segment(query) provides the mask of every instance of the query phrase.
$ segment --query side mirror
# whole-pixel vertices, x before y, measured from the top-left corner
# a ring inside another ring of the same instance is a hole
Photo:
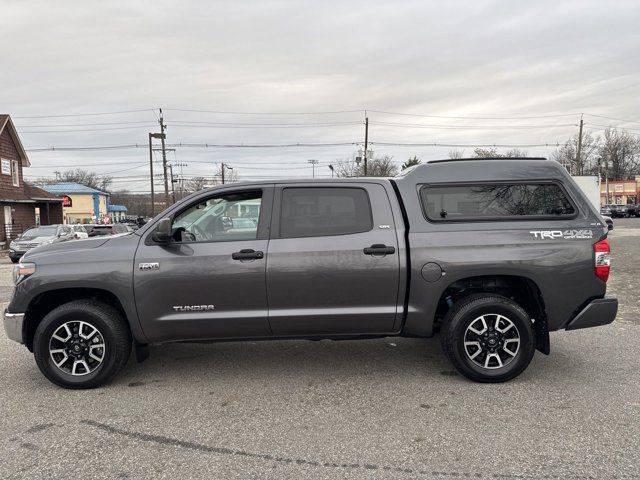
[[[609,231],[610,231],[614,229],[614,227],[613,223],[609,223],[607,224],[608,230]]]
[[[167,243],[172,240],[171,231],[171,219],[168,217],[166,217],[161,219],[158,223],[155,231],[152,236],[153,240],[159,243]]]

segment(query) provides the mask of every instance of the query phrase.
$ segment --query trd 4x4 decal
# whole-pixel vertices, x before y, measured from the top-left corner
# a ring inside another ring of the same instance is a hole
[[[540,230],[538,231],[530,231],[534,238],[541,239],[593,239],[593,230]]]

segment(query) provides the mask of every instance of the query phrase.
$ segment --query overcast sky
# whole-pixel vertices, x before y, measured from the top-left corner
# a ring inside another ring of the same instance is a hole
[[[375,142],[458,144],[535,144],[563,142],[576,131],[581,113],[639,122],[630,123],[585,115],[586,129],[596,131],[611,123],[640,133],[640,1],[631,1],[376,1],[350,2],[236,1],[124,2],[6,0],[2,2],[0,37],[0,113],[11,113],[26,148],[146,144],[148,132],[157,128],[157,108],[163,106],[169,143],[256,144],[363,142],[365,109],[369,112],[371,140],[376,154],[392,154],[398,163],[415,154],[425,160],[446,156],[451,146],[381,146]],[[228,161],[244,179],[311,174],[307,159],[320,159],[318,173],[328,175],[328,163],[353,155],[357,145],[292,148],[180,148],[169,154],[170,161],[186,163],[186,174],[213,174],[215,162]],[[124,178],[148,173],[148,151],[142,148],[112,151],[60,152],[31,152],[28,176],[50,176],[75,164],[116,177],[116,187],[147,191],[149,182]],[[309,115],[252,115],[188,112],[179,109],[230,112],[347,112]],[[121,114],[50,118],[19,118],[26,117],[133,111]],[[551,147],[527,147],[530,155],[549,155]],[[398,115],[379,112],[392,112],[425,116]]]

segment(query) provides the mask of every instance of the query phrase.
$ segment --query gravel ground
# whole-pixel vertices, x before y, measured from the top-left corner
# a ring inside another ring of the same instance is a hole
[[[333,342],[253,342],[212,344],[179,344],[152,348],[151,358],[140,366],[131,360],[123,373],[107,387],[90,391],[68,391],[55,387],[43,378],[26,349],[0,335],[0,478],[236,478],[240,479],[499,478],[509,479],[640,478],[640,379],[638,356],[640,340],[640,219],[618,220],[610,238],[615,257],[609,291],[622,301],[618,320],[610,326],[581,331],[553,333],[551,356],[537,354],[527,372],[508,384],[482,385],[470,382],[455,373],[442,354],[437,340],[397,339]],[[0,300],[9,299],[11,266],[5,258],[0,263]]]

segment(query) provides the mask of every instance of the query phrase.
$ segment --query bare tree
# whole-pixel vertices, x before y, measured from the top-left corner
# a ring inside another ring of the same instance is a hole
[[[389,155],[386,155],[368,160],[367,165],[367,176],[380,177],[388,177],[396,175],[398,172],[398,165],[393,161],[393,157]],[[362,162],[358,163],[351,160],[341,160],[335,163],[335,172],[338,177],[355,177],[364,176],[364,167]]]
[[[37,185],[41,185],[53,183],[60,183],[64,182],[77,183],[103,191],[107,191],[112,183],[112,177],[108,175],[102,175],[82,169],[78,168],[74,170],[68,170],[61,173],[56,171],[56,180],[52,181],[49,179],[36,179],[33,183]]]
[[[393,156],[389,155],[385,155],[380,157],[374,158],[372,161],[368,162],[368,170],[367,175],[377,177],[388,177],[396,175],[398,172],[398,168],[397,164],[393,160]]]
[[[464,158],[464,150],[463,150],[454,149],[449,151],[448,155],[450,159],[459,159]]]
[[[335,169],[335,174],[339,177],[358,177],[363,175],[363,168],[360,162],[356,162],[353,160],[338,160],[335,164],[334,171]]]
[[[197,176],[199,177],[194,177],[184,182],[184,190],[190,193],[199,191],[215,183],[214,181],[202,176]]]
[[[592,173],[597,173],[598,167],[597,168],[600,146],[600,141],[598,137],[595,137],[588,132],[585,132],[582,137],[581,158],[579,163],[577,157],[578,134],[575,135],[564,144],[551,154],[551,158],[564,166],[573,175],[582,175]]]
[[[150,194],[135,194],[125,190],[115,192],[111,192],[110,203],[120,205],[127,207],[127,215],[147,217],[152,214]],[[164,202],[164,192],[156,196],[156,202]]]
[[[624,131],[620,131],[613,128],[608,128],[605,132],[598,151],[599,152],[600,168],[611,178],[621,180],[633,178],[636,175],[640,174],[640,139]]]
[[[510,149],[503,153],[500,153],[497,148],[493,147],[489,148],[475,148],[473,158],[499,158],[503,157],[512,158],[523,158],[527,156],[527,151],[514,148]]]

